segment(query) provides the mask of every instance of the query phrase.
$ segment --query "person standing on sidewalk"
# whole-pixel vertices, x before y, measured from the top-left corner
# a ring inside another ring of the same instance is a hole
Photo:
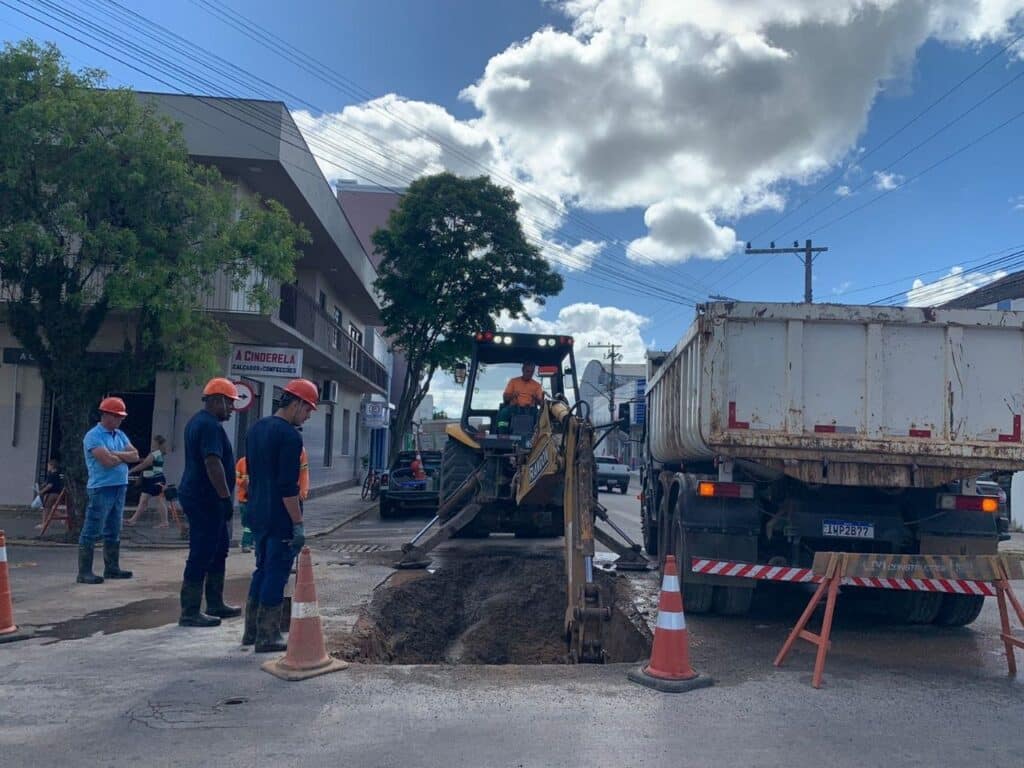
[[[256,422],[249,431],[246,442],[249,485],[247,511],[255,539],[256,567],[252,577],[246,608],[246,619],[242,645],[255,645],[256,653],[281,652],[288,648],[280,632],[283,598],[294,559],[305,542],[299,482],[303,444],[298,429],[316,409],[319,397],[317,386],[307,379],[295,379],[286,385],[275,413]]]
[[[248,476],[247,461],[244,456],[238,459],[235,469],[236,475],[236,501],[242,527],[242,535],[240,543],[240,551],[245,554],[252,551],[253,535],[248,522],[247,506],[248,492]]]
[[[241,609],[224,604],[223,595],[227,556],[230,543],[230,525],[233,515],[233,494],[235,483],[235,464],[232,448],[222,424],[230,419],[238,395],[235,385],[229,379],[217,377],[210,380],[203,389],[204,407],[191,418],[185,427],[185,468],[178,492],[182,507],[189,522],[189,552],[184,571],[180,597],[182,610],[178,625],[190,627],[208,627],[220,625],[222,619],[241,615]],[[205,583],[206,613],[201,611]]]
[[[91,584],[103,583],[104,578],[117,579],[131,578],[133,573],[119,568],[120,538],[128,480],[129,464],[139,461],[139,454],[125,434],[119,428],[127,414],[125,402],[119,397],[106,397],[99,404],[100,419],[98,423],[85,434],[83,445],[88,477],[87,489],[88,503],[79,541],[78,583]],[[97,576],[92,572],[95,544],[102,535],[104,542],[104,577]]]

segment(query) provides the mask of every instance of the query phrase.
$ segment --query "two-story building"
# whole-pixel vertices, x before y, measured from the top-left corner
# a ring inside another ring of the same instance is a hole
[[[377,273],[285,105],[280,102],[143,93],[138,98],[154,100],[159,111],[182,124],[190,156],[215,167],[243,194],[276,199],[311,233],[311,242],[302,248],[294,283],[271,286],[280,303],[270,311],[262,312],[224,278],[214,279],[202,306],[227,326],[231,348],[220,373],[243,385],[252,396],[246,410],[237,413],[225,427],[238,455],[244,452],[245,431],[256,419],[272,413],[284,383],[299,375],[317,382],[322,391],[321,406],[303,428],[314,492],[359,482],[362,458],[370,453],[371,439],[362,404],[370,397],[386,398],[389,390],[389,356],[379,336],[375,351],[373,328],[380,325],[379,304],[373,285]],[[30,499],[30,478],[39,478],[48,457],[60,454],[53,398],[7,328],[0,325],[0,431],[11,438],[0,441],[0,503],[23,503]],[[185,423],[201,405],[200,385],[187,387],[180,374],[165,370],[139,391],[117,393],[125,398],[130,414],[123,427],[144,455],[154,434],[167,436],[170,446],[166,467],[170,481],[177,482],[183,469],[182,438]],[[123,335],[123,319],[112,316],[95,340],[89,352],[115,351]]]

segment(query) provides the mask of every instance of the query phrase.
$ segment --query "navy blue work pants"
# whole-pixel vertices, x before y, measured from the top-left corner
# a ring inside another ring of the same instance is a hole
[[[281,604],[284,598],[284,589],[288,582],[295,558],[290,540],[284,540],[280,536],[262,531],[254,531],[254,547],[256,563],[250,586],[249,597],[266,606],[275,606]]]
[[[184,581],[203,581],[208,573],[224,573],[230,542],[229,526],[221,508],[187,502],[182,498],[182,506],[189,523],[189,552],[184,571]]]

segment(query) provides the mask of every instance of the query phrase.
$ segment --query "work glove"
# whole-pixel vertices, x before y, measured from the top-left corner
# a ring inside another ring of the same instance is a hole
[[[226,522],[230,522],[232,520],[234,512],[234,506],[231,498],[218,498],[218,506],[223,516],[223,518]]]
[[[293,524],[293,527],[291,543],[292,552],[293,556],[297,556],[301,552],[306,540],[304,528],[304,524]]]

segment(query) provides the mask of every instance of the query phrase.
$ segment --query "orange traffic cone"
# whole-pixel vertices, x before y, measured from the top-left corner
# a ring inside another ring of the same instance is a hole
[[[20,628],[14,623],[12,600],[10,586],[5,535],[4,531],[0,530],[0,644],[25,639],[34,635],[35,631],[30,629]]]
[[[674,556],[669,555],[666,559],[651,657],[647,665],[629,672],[627,676],[632,681],[664,692],[683,692],[712,685],[712,679],[693,670],[689,661],[689,643],[679,579]]]
[[[291,616],[286,655],[280,659],[264,662],[262,669],[282,679],[291,681],[304,679],[345,669],[349,666],[347,662],[333,658],[327,654],[316,594],[311,554],[308,547],[303,547],[299,556],[295,590],[291,601]]]

